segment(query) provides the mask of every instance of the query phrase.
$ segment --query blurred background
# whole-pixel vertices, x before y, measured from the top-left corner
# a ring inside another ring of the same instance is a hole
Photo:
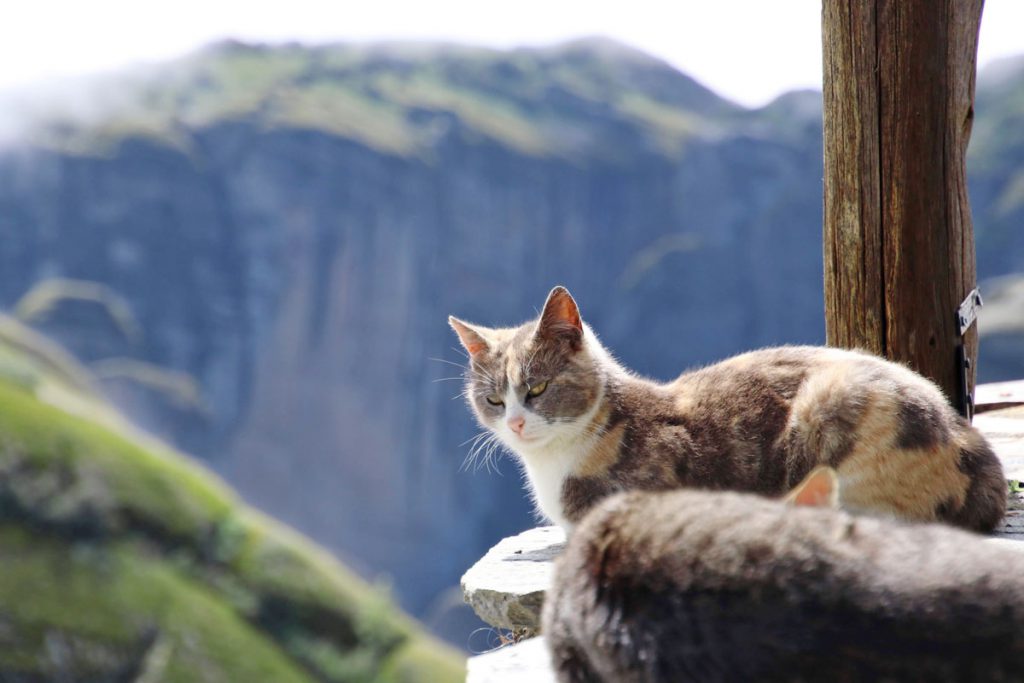
[[[462,361],[446,315],[494,326],[532,318],[553,284],[568,285],[590,324],[627,367],[659,379],[742,350],[771,344],[823,342],[820,6],[816,3],[675,3],[635,2],[612,10],[578,2],[464,3],[132,3],[41,2],[7,12],[0,30],[0,553],[0,680],[459,680],[462,653],[488,648],[491,638],[461,605],[458,577],[497,540],[535,524],[516,465],[505,458],[498,473],[461,468],[477,426],[458,396]],[[1024,378],[1024,31],[1024,7],[1014,0],[988,0],[983,18],[969,176],[983,295],[979,381]]]

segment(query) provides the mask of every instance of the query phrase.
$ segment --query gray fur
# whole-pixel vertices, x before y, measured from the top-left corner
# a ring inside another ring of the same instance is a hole
[[[792,508],[772,500],[728,492],[679,491],[664,493],[627,493],[605,499],[582,520],[557,563],[553,587],[546,599],[543,624],[560,682],[652,683],[666,681],[1024,681],[1024,573],[1018,571],[1022,554],[992,545],[971,534],[939,525],[906,525],[895,521],[858,517],[826,508]]]

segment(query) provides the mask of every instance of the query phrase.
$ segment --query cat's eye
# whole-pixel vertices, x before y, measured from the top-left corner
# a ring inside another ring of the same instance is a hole
[[[504,402],[498,394],[491,394],[486,397],[486,401],[493,406],[500,406],[504,405]]]
[[[548,385],[548,381],[545,381],[530,387],[527,393],[528,397],[536,397],[542,394],[546,389]]]

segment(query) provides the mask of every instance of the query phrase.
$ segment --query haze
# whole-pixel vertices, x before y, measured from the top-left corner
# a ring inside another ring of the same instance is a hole
[[[583,36],[605,35],[661,57],[724,96],[748,106],[760,106],[786,90],[821,87],[820,3],[749,0],[675,3],[670,11],[664,2],[637,0],[628,4],[522,0],[514,5],[463,0],[436,0],[430,3],[395,0],[366,3],[295,0],[285,3],[185,0],[172,3],[102,0],[84,3],[67,0],[43,0],[6,7],[0,30],[0,89],[120,68],[136,63],[172,59],[211,41],[226,38],[272,42],[298,41],[307,42],[398,40],[450,41],[499,47],[546,44]],[[981,30],[978,64],[982,67],[996,59],[1024,53],[1024,4],[1016,0],[987,0]]]

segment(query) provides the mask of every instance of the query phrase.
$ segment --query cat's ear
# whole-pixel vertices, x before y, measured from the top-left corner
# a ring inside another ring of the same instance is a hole
[[[549,294],[540,317],[536,333],[537,337],[547,340],[567,340],[574,351],[578,351],[582,347],[583,327],[578,308],[576,303],[566,288],[556,285]]]
[[[807,475],[804,480],[785,496],[784,501],[788,504],[796,506],[805,506],[838,508],[839,483],[835,470],[827,466],[819,466]]]
[[[489,345],[482,331],[482,328],[477,327],[458,319],[453,316],[449,316],[448,321],[450,325],[457,334],[463,346],[471,357],[476,356],[489,348]]]

